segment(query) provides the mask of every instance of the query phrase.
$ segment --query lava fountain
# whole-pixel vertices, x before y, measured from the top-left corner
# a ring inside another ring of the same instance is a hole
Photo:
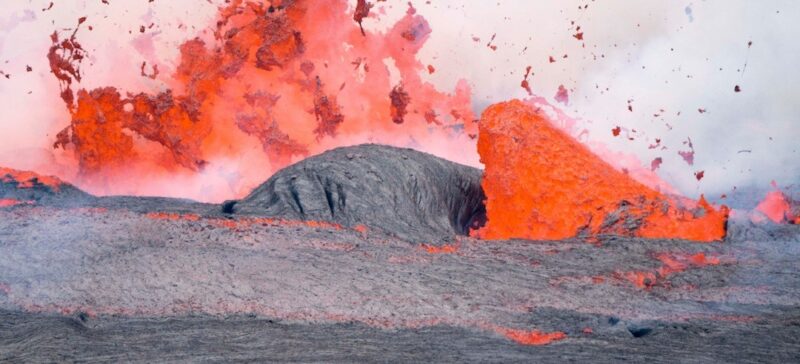
[[[419,76],[426,67],[415,58],[432,30],[411,4],[405,15],[385,33],[365,31],[357,25],[369,14],[370,5],[363,3],[352,17],[344,0],[320,3],[305,0],[262,2],[236,0],[220,9],[212,43],[196,38],[182,43],[176,73],[162,79],[163,86],[151,92],[132,94],[112,86],[72,91],[81,80],[80,63],[88,56],[76,37],[86,18],[79,19],[77,28],[65,36],[53,33],[49,56],[51,71],[60,82],[62,98],[72,117],[69,123],[57,136],[53,146],[70,151],[78,161],[80,186],[97,193],[131,192],[131,171],[140,176],[204,173],[210,162],[238,158],[257,143],[266,158],[249,162],[241,169],[262,171],[267,164],[272,172],[306,156],[339,146],[368,141],[423,148],[430,139],[446,147],[453,156],[474,155],[475,124],[471,106],[470,88],[461,80],[450,93],[439,91]],[[220,200],[245,193],[251,185],[216,196],[199,196],[205,200]],[[147,74],[143,63],[141,75],[156,79],[158,73]],[[240,171],[248,179],[250,172]]]

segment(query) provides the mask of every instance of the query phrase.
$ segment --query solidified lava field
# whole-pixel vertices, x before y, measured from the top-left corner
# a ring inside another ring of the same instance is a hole
[[[24,185],[17,180],[4,180],[0,186],[3,197],[30,201],[0,209],[0,361],[161,361],[165,360],[386,361],[589,361],[646,360],[656,362],[792,362],[800,359],[800,226],[755,223],[745,219],[730,219],[725,241],[710,243],[614,236],[554,241],[478,240],[458,229],[476,213],[471,206],[478,171],[416,151],[373,145],[339,148],[281,171],[243,200],[216,205],[175,199],[132,197],[93,197],[63,183],[47,185],[34,178]],[[444,179],[464,188],[435,188]],[[422,226],[413,219],[423,217],[438,224]],[[375,207],[398,215],[371,213]],[[403,224],[416,225],[418,230],[407,230]],[[465,209],[430,208],[441,205]],[[389,199],[384,188],[396,193]]]
[[[798,42],[793,39],[800,6],[785,1],[753,6],[747,1],[712,2],[526,1],[512,2],[341,0],[28,1],[7,2],[0,24],[0,82],[0,362],[652,362],[657,363],[800,362],[800,204],[796,114]]]

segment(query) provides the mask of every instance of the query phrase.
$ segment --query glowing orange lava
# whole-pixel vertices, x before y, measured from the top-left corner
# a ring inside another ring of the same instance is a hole
[[[766,196],[757,206],[756,210],[762,213],[775,223],[789,223],[800,224],[800,209],[797,211],[793,211],[792,206],[792,201],[788,199],[786,195],[780,191],[771,191]]]
[[[56,177],[40,175],[34,172],[26,171],[22,171],[1,167],[0,168],[0,182],[11,183],[17,183],[17,188],[26,189],[32,188],[38,186],[46,186],[55,192],[59,191],[60,186],[64,183]]]
[[[11,207],[16,206],[22,204],[26,203],[25,202],[14,199],[10,199],[4,198],[0,200],[0,208],[5,207]]]
[[[675,254],[663,253],[655,255],[657,259],[663,263],[662,267],[658,269],[659,276],[664,277],[668,276],[668,275],[685,271],[688,267],[699,267],[719,265],[721,260],[717,257],[709,257],[703,252],[691,255],[685,254]]]
[[[655,274],[651,272],[632,271],[623,273],[623,278],[629,281],[639,288],[649,288],[655,284],[657,278]]]
[[[658,253],[654,257],[662,263],[661,267],[653,271],[638,271],[616,272],[613,275],[616,279],[628,281],[638,288],[649,289],[662,281],[670,275],[685,271],[690,268],[700,268],[708,266],[715,266],[721,263],[719,257],[711,256],[707,256],[704,252],[694,254],[678,253]],[[603,280],[593,280],[597,284],[603,283]]]
[[[486,168],[482,184],[487,197],[486,205],[488,222],[476,235],[489,239],[524,238],[538,240],[556,240],[579,236],[595,236],[601,234],[612,234],[653,238],[673,238],[707,242],[719,240],[725,237],[728,208],[715,209],[702,198],[698,202],[666,196],[636,181],[625,173],[616,170],[562,131],[551,124],[545,114],[518,100],[494,104],[484,111],[479,126],[478,151]]]
[[[556,341],[562,340],[567,338],[567,335],[563,332],[544,332],[536,330],[531,331],[510,329],[504,329],[502,333],[509,339],[524,345],[533,345],[537,346],[546,345]]]
[[[115,192],[128,183],[127,194],[136,188],[129,175],[167,176],[182,173],[202,173],[212,161],[238,158],[259,143],[270,166],[259,160],[241,161],[254,170],[275,171],[306,155],[361,140],[406,145],[432,139],[464,138],[465,153],[474,149],[465,133],[475,134],[469,86],[462,80],[451,93],[441,92],[420,77],[427,69],[416,57],[432,31],[427,22],[410,3],[407,14],[385,32],[371,32],[360,27],[370,16],[371,3],[361,0],[353,10],[348,1],[258,1],[232,0],[220,9],[212,42],[195,37],[179,46],[180,54],[174,74],[151,75],[164,85],[146,93],[133,94],[111,87],[72,91],[81,80],[80,63],[87,55],[76,39],[79,27],[62,40],[55,32],[50,52],[51,70],[61,83],[63,99],[71,115],[71,122],[56,136],[55,145],[73,153],[78,158],[80,185],[92,192]],[[399,75],[399,83],[389,77]]]

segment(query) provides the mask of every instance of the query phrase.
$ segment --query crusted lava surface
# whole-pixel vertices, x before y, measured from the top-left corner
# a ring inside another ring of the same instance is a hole
[[[17,172],[0,176],[0,199],[28,201],[0,208],[0,361],[211,361],[224,360],[317,361],[412,361],[549,362],[570,360],[609,362],[625,359],[656,362],[797,362],[800,358],[800,226],[731,218],[725,241],[701,244],[688,241],[602,235],[590,240],[568,239],[555,241],[479,240],[464,234],[471,224],[482,219],[480,172],[410,150],[370,145],[336,149],[282,170],[244,199],[217,205],[175,199],[131,197],[94,197],[66,184]]]
[[[225,206],[226,211],[239,214],[306,220],[324,220],[350,227],[363,225],[406,240],[421,242],[446,242],[456,235],[468,235],[470,227],[480,226],[485,221],[484,196],[480,185],[481,171],[413,150],[374,145],[336,148],[321,155],[309,158],[280,171],[242,200],[228,202]]]

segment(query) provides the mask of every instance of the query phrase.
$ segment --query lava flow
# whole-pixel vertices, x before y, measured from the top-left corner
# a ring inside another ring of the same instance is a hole
[[[720,258],[715,256],[708,256],[703,252],[690,255],[683,253],[659,253],[654,256],[663,265],[654,271],[641,271],[615,272],[614,276],[628,281],[637,287],[644,289],[649,289],[660,283],[669,276],[678,273],[683,272],[691,268],[700,268],[710,266],[718,266],[721,262]]]
[[[616,170],[566,134],[552,125],[545,114],[518,100],[491,105],[481,116],[478,150],[486,169],[482,185],[486,194],[487,224],[476,233],[481,237],[491,239],[519,238],[549,240],[604,234],[611,234],[652,238],[674,238],[708,242],[722,239],[725,235],[728,211],[726,207],[715,209],[702,198],[696,202],[665,195],[643,185],[624,173]]]
[[[506,329],[501,331],[506,337],[520,344],[527,345],[533,345],[537,346],[549,344],[556,341],[562,340],[567,338],[566,334],[562,332],[543,332],[536,330],[528,331],[522,330]]]
[[[58,192],[63,182],[56,177],[40,175],[34,172],[26,171],[22,171],[1,167],[0,168],[0,182],[14,184],[17,189],[30,189],[39,186],[47,187],[54,192]]]
[[[440,92],[419,76],[428,69],[416,57],[432,31],[428,23],[410,3],[406,15],[384,33],[365,30],[362,23],[371,16],[372,3],[360,0],[352,10],[345,0],[326,2],[324,6],[309,0],[263,2],[235,0],[220,9],[212,41],[195,38],[182,43],[177,68],[170,76],[146,75],[164,83],[160,89],[133,94],[110,87],[72,91],[82,79],[80,65],[88,54],[76,38],[85,18],[65,38],[54,32],[48,56],[51,70],[61,84],[61,95],[72,117],[68,126],[58,133],[54,145],[72,152],[78,161],[80,185],[92,192],[136,194],[137,182],[129,175],[150,176],[205,173],[211,164],[228,159],[245,160],[235,173],[225,177],[229,195],[202,196],[207,200],[236,197],[259,181],[252,171],[274,171],[312,153],[364,139],[390,144],[417,144],[433,139],[440,143],[454,140],[452,154],[475,153],[470,137],[475,135],[469,86],[460,81],[451,94]],[[613,234],[711,241],[724,238],[727,209],[714,209],[702,198],[698,202],[668,197],[617,171],[563,132],[549,125],[543,116],[517,101],[488,108],[480,125],[479,152],[486,167],[485,187],[489,222],[478,235],[492,239],[503,238],[560,239],[583,235]],[[264,159],[243,157],[255,146],[261,147]],[[567,90],[562,86],[556,99],[567,104]]]
[[[789,198],[782,192],[778,190],[770,191],[761,202],[757,205],[756,210],[762,213],[774,223],[788,223],[800,225],[800,203],[797,202]]]
[[[48,54],[51,70],[61,84],[61,95],[71,115],[71,122],[57,135],[54,145],[73,153],[78,163],[80,186],[95,193],[139,193],[128,174],[155,176],[202,173],[216,161],[239,159],[255,146],[263,150],[262,159],[250,158],[238,177],[248,182],[220,196],[202,196],[209,201],[239,196],[266,176],[246,170],[273,172],[305,156],[360,141],[407,145],[433,139],[443,142],[452,139],[453,155],[475,153],[467,133],[475,134],[469,85],[460,80],[451,93],[441,92],[419,77],[427,68],[415,58],[432,31],[427,22],[410,3],[406,15],[384,33],[366,30],[360,25],[370,17],[371,3],[360,1],[353,15],[346,0],[319,2],[303,0],[270,2],[235,0],[220,9],[212,42],[195,38],[180,45],[180,57],[173,75],[145,75],[164,84],[151,92],[133,94],[111,87],[72,91],[81,80],[80,62],[88,55],[76,38],[84,17],[67,37],[51,36],[53,43]]]

